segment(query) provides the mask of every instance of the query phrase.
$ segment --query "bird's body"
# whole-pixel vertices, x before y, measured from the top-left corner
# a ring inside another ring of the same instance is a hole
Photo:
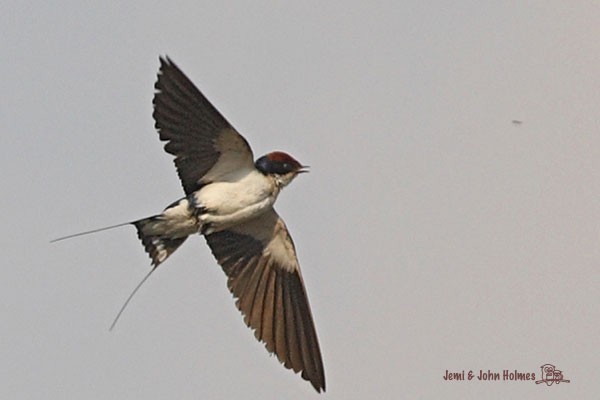
[[[182,237],[197,233],[209,234],[238,224],[258,216],[263,213],[273,205],[279,193],[279,188],[275,185],[274,180],[254,171],[250,171],[246,174],[238,177],[238,180],[214,182],[206,185],[197,191],[167,207],[157,218],[156,224],[151,227],[146,227],[143,233],[151,235],[162,234],[174,237]]]
[[[199,216],[200,221],[204,227],[201,231],[208,233],[221,230],[241,223],[258,216],[273,206],[282,187],[276,183],[275,177],[265,175],[255,170],[251,170],[234,178],[238,180],[216,182],[207,185],[193,194],[193,202],[204,210]]]
[[[271,209],[284,183],[272,176],[262,173],[254,167],[245,171],[238,171],[215,182],[206,183],[198,190],[170,205],[159,215],[133,222],[138,229],[138,235],[143,242],[148,241],[150,245],[156,247],[156,255],[149,251],[155,265],[162,263],[182,242],[172,249],[164,245],[164,240],[184,240],[190,235],[199,233],[207,235],[244,223],[260,216]]]
[[[160,265],[191,235],[199,233],[203,235],[217,260],[228,277],[228,287],[237,299],[236,304],[243,314],[246,324],[254,330],[255,335],[286,367],[298,372],[318,391],[325,390],[325,380],[319,346],[293,242],[283,221],[272,208],[281,190],[307,168],[286,153],[272,152],[254,161],[249,144],[225,119],[171,60],[162,58],[153,104],[155,124],[161,140],[166,141],[165,150],[176,157],[174,161],[186,196],[167,207],[162,213],[129,223],[136,227],[139,237],[152,260],[153,268],[146,277]],[[140,285],[142,281],[126,301],[117,318]]]

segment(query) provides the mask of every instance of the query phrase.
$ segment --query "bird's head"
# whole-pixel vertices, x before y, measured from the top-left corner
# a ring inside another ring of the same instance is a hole
[[[255,167],[261,172],[266,175],[273,175],[281,186],[285,186],[291,182],[298,174],[308,172],[308,166],[304,166],[295,159],[286,153],[278,151],[272,152],[265,155],[256,160]]]

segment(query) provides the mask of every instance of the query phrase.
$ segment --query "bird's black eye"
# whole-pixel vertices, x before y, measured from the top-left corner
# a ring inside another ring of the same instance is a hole
[[[287,162],[277,162],[277,161],[271,163],[271,172],[274,173],[283,175],[293,171],[295,167],[291,164]]]

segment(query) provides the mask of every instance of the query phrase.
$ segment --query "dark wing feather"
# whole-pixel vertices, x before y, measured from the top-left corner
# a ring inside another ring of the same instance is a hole
[[[324,370],[316,332],[292,240],[283,222],[275,212],[272,210],[260,217],[225,231],[220,231],[206,236],[207,243],[228,277],[228,287],[237,300],[236,304],[244,316],[245,323],[252,328],[257,339],[264,342],[268,351],[276,354],[285,367],[301,373],[302,377],[310,382],[317,391],[325,390]]]
[[[252,168],[252,152],[247,142],[227,121],[175,64],[168,58],[160,57],[161,65],[155,87],[157,91],[153,99],[155,125],[161,140],[166,141],[165,150],[175,156],[175,163],[186,195],[196,191],[207,181],[221,178],[239,168]]]

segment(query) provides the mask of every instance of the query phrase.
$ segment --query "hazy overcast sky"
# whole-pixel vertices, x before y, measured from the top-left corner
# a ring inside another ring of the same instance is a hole
[[[151,103],[160,55],[169,55],[249,141],[257,157],[271,150],[284,150],[312,168],[283,192],[276,205],[295,241],[323,353],[329,399],[505,399],[509,398],[586,399],[598,397],[600,382],[597,375],[600,332],[600,7],[595,1],[321,2],[128,2],[9,1],[0,6],[2,26],[0,82],[2,264],[1,271],[0,397],[10,399],[303,399],[319,397],[309,384],[271,358],[244,324],[226,287],[226,278],[201,237],[191,239],[157,271],[135,297],[112,333],[107,329],[127,295],[149,269],[149,261],[131,226],[50,245],[49,240],[60,236],[152,215],[183,195],[170,155],[164,152],[153,127]],[[447,372],[512,371],[539,373],[544,363],[553,363],[570,382],[549,386],[532,382],[448,382],[441,377]]]

